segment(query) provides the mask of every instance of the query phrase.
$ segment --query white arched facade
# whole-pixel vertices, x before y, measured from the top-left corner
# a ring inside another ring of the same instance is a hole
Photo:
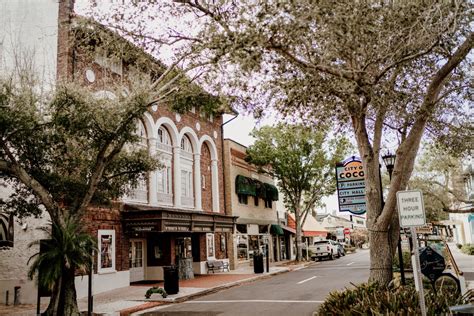
[[[201,149],[205,142],[210,149],[211,157],[212,203],[212,211],[219,212],[218,157],[216,144],[210,136],[206,135],[199,138],[196,133],[191,127],[187,126],[179,130],[173,120],[167,117],[162,117],[154,123],[151,114],[146,113],[140,126],[145,130],[146,138],[145,144],[148,144],[149,153],[159,159],[163,167],[150,173],[148,190],[145,194],[148,198],[143,200],[143,191],[140,195],[132,194],[124,199],[128,201],[149,204],[155,206],[162,206],[193,209],[198,211],[202,211],[201,166]]]

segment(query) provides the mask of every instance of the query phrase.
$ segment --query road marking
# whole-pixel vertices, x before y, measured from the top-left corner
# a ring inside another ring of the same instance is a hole
[[[355,263],[356,262],[350,262],[352,263],[348,263],[347,266],[349,266]]]
[[[301,284],[316,278],[318,276],[313,276],[313,277],[303,280],[299,282],[297,282],[297,284]]]
[[[187,301],[183,303],[187,304],[191,304],[198,303],[206,304],[225,303],[313,303],[311,304],[318,303],[322,303],[325,301],[320,301],[312,300],[314,301],[303,300],[305,301],[297,300],[221,300],[215,301]]]

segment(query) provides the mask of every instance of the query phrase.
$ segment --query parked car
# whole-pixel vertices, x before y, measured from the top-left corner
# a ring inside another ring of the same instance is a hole
[[[345,256],[346,253],[345,252],[344,245],[339,242],[336,242],[337,247],[338,251],[338,257]]]
[[[312,253],[311,258],[314,260],[319,260],[323,258],[328,258],[329,260],[333,260],[337,255],[338,257],[338,247],[335,241],[331,240],[321,240],[320,241],[316,241],[313,245],[309,247]]]

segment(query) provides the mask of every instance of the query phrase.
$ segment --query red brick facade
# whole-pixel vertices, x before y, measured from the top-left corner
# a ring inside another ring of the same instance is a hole
[[[71,0],[60,1],[59,10],[57,77],[58,81],[73,81],[86,86],[90,86],[97,91],[105,90],[112,85],[118,83],[126,85],[128,66],[121,61],[115,69],[104,67],[98,63],[97,59],[74,45],[74,40],[69,29],[71,20],[75,17],[71,14]],[[116,259],[115,266],[117,271],[124,271],[129,269],[129,238],[142,238],[147,240],[148,266],[161,266],[175,263],[175,239],[179,234],[160,233],[159,238],[153,233],[138,233],[133,236],[126,234],[123,226],[121,213],[118,206],[113,208],[92,208],[85,217],[85,221],[88,231],[97,238],[98,230],[110,229],[115,231],[116,245]],[[219,206],[218,213],[225,214],[222,145],[222,114],[210,120],[209,116],[201,115],[198,110],[177,116],[168,106],[161,104],[155,109],[150,108],[148,112],[151,116],[154,123],[164,116],[172,120],[178,131],[186,127],[191,128],[199,140],[204,136],[211,138],[215,146],[217,165],[218,192]],[[212,167],[211,150],[205,141],[200,148],[193,148],[194,153],[200,152],[201,188],[196,188],[193,181],[194,192],[201,189],[202,210],[206,213],[214,213],[213,207],[212,184]],[[215,250],[216,258],[222,259],[227,257],[227,252],[232,251],[232,247],[229,243],[232,239],[230,233],[215,233]],[[199,253],[197,257],[193,256],[195,261],[206,261],[206,233],[199,233],[194,237]],[[157,246],[164,255],[160,258],[155,258],[151,255]],[[225,235],[225,247],[221,247],[221,234]],[[93,80],[85,77],[88,70],[93,74]],[[172,171],[172,182],[181,181],[181,179],[175,179],[176,174]],[[156,140],[157,135],[147,135],[148,139]],[[174,157],[171,164],[174,171]],[[150,178],[147,185],[150,192]],[[180,195],[181,191],[172,193]],[[172,146],[179,147],[180,143]]]

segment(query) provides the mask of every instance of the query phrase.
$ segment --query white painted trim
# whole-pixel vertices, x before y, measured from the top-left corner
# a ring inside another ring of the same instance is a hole
[[[167,129],[170,135],[172,143],[171,145],[180,147],[180,143],[181,137],[179,136],[179,132],[174,122],[174,121],[167,117],[160,117],[155,123],[155,134],[157,138],[158,136],[158,130],[161,125],[165,126]]]
[[[195,153],[200,154],[199,139],[197,135],[193,129],[188,126],[186,126],[182,128],[179,134],[179,139],[178,146],[181,146],[181,139],[186,135],[188,136],[190,141],[193,148],[193,153]]]

